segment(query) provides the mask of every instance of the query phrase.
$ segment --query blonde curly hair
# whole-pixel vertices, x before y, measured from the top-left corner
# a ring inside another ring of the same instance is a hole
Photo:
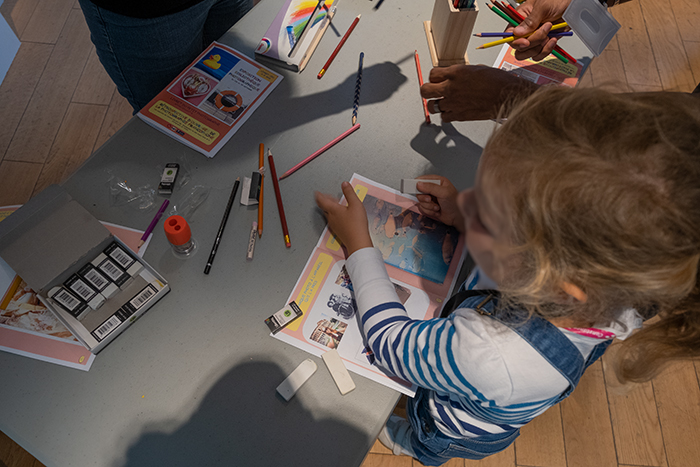
[[[698,267],[700,260],[700,96],[677,93],[613,94],[597,89],[546,88],[540,90],[515,107],[486,145],[484,163],[495,170],[482,170],[483,183],[494,183],[501,193],[501,205],[510,220],[511,246],[507,253],[518,258],[516,270],[501,288],[507,303],[516,303],[545,318],[566,316],[584,323],[611,323],[624,309],[635,308],[646,318],[658,313],[660,319],[625,340],[616,356],[616,371],[621,381],[644,381],[650,379],[670,360],[700,355],[700,295]],[[573,283],[587,295],[586,301],[564,300],[562,283]]]

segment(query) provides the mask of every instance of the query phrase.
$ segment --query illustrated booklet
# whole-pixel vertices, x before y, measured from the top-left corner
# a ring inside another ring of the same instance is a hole
[[[539,85],[554,84],[563,85],[571,87],[576,86],[585,68],[580,62],[574,63],[564,63],[551,54],[542,61],[535,61],[530,59],[522,60],[515,59],[515,50],[506,43],[502,48],[493,66],[495,68],[499,68],[526,79]]]
[[[318,0],[286,0],[263,37],[255,51],[256,57],[262,60],[268,60],[272,63],[299,72],[303,70],[328,27],[335,13],[337,0],[326,0],[322,3]],[[314,14],[312,21],[308,24],[311,19],[312,14]]]
[[[0,257],[0,350],[7,352],[86,371],[90,369],[95,356],[76,339],[71,333],[39,299],[36,293],[15,272],[4,260]],[[108,230],[141,256],[145,253],[149,240],[139,249],[138,244],[143,232],[109,223],[102,222]],[[19,206],[0,207],[0,221],[12,214]]]
[[[137,114],[142,120],[208,157],[213,157],[244,123],[281,81],[283,77],[235,50],[217,42],[213,42],[199,57]]]
[[[379,184],[355,173],[350,181],[366,209],[373,243],[382,253],[387,270],[399,298],[411,318],[420,320],[431,319],[439,315],[444,303],[450,296],[465,255],[464,239],[455,228],[419,214],[416,198]],[[374,364],[374,357],[370,349],[366,347],[358,323],[352,283],[345,268],[345,256],[341,245],[326,226],[287,302],[295,301],[304,314],[273,336],[318,357],[332,349],[336,349],[349,370],[410,396],[414,396],[416,387],[384,371]]]

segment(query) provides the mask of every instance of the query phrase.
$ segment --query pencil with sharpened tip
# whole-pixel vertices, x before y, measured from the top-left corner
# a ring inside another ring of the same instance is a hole
[[[278,180],[281,180],[287,177],[305,165],[312,160],[319,156],[351,134],[360,128],[361,124],[357,123],[354,125],[339,136],[335,138],[330,142],[285,172]]]
[[[419,86],[423,86],[423,80],[421,68],[418,54],[416,49],[414,55],[417,72],[419,82]],[[428,111],[426,99],[425,100],[421,95],[421,99],[423,107],[426,123],[430,124],[431,122],[429,111]]]
[[[240,177],[238,177],[233,186],[220,226],[204,270],[204,274],[209,274],[215,257],[226,225],[228,220],[229,216],[240,182]]]
[[[261,176],[258,209],[258,215],[257,230],[259,238],[261,238],[263,231],[263,206],[264,184],[264,144],[260,142],[259,147],[259,172]]]
[[[569,54],[560,46],[556,45],[551,53],[561,60],[562,57],[556,54],[560,54],[562,56],[567,60],[573,63],[577,63],[577,60]],[[522,23],[525,18],[514,8],[509,4],[503,2],[502,7],[506,9],[504,11],[508,12],[517,22]],[[549,37],[553,37],[552,35],[548,34]]]
[[[276,198],[285,244],[287,248],[291,248],[291,243],[283,205],[281,195],[279,184],[272,154],[268,148],[268,162]]]
[[[513,36],[513,32],[484,32],[480,33],[472,34],[476,37],[508,37]],[[564,37],[568,37],[573,36],[573,31],[566,31],[564,32],[557,32],[548,34],[548,37],[557,37],[555,38]]]
[[[495,0],[491,0],[494,5],[487,5],[492,11],[500,16],[512,26],[517,27],[525,18],[511,6],[504,3],[502,4]],[[558,59],[564,63],[568,63],[569,61],[576,62],[574,58],[564,51],[558,44],[551,53]],[[518,36],[514,39],[521,37],[529,37],[529,35],[525,36]]]
[[[364,54],[365,53],[361,52],[359,58],[359,66],[357,76],[354,96],[353,107],[352,121],[352,125],[356,124],[359,105],[359,101],[361,86],[362,79],[363,63]]]
[[[165,199],[164,201],[141,238],[137,247],[140,248],[145,242],[154,229],[165,210],[169,204],[169,200]]]
[[[360,19],[361,15],[358,15],[354,20],[341,40],[323,67],[320,71],[317,76],[318,79],[321,79],[344,44],[356,26]]]
[[[501,39],[481,45],[476,49],[482,49],[491,47],[499,45],[506,43],[512,42],[512,41],[521,37],[529,37],[532,33],[522,36],[512,36]],[[553,25],[551,29],[552,31],[568,27],[568,24],[564,22],[565,23],[560,23]]]

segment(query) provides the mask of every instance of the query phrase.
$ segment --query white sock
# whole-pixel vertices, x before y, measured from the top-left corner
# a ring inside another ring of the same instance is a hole
[[[380,433],[378,438],[383,445],[392,451],[393,455],[405,455],[415,457],[411,445],[411,441],[412,429],[409,422],[405,419],[392,414]]]

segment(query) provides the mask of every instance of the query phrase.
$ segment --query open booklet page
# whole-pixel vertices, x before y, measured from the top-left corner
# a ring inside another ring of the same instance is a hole
[[[355,174],[350,181],[367,211],[371,236],[375,247],[381,251],[389,274],[399,298],[410,318],[424,320],[439,316],[443,304],[451,294],[465,255],[464,239],[455,228],[421,215],[416,206],[417,199]],[[415,393],[415,386],[385,372],[374,364],[372,352],[366,347],[357,319],[352,283],[344,267],[345,257],[342,247],[326,226],[287,302],[296,301],[304,314],[273,336],[319,357],[329,349],[337,349],[348,369],[410,396]]]

